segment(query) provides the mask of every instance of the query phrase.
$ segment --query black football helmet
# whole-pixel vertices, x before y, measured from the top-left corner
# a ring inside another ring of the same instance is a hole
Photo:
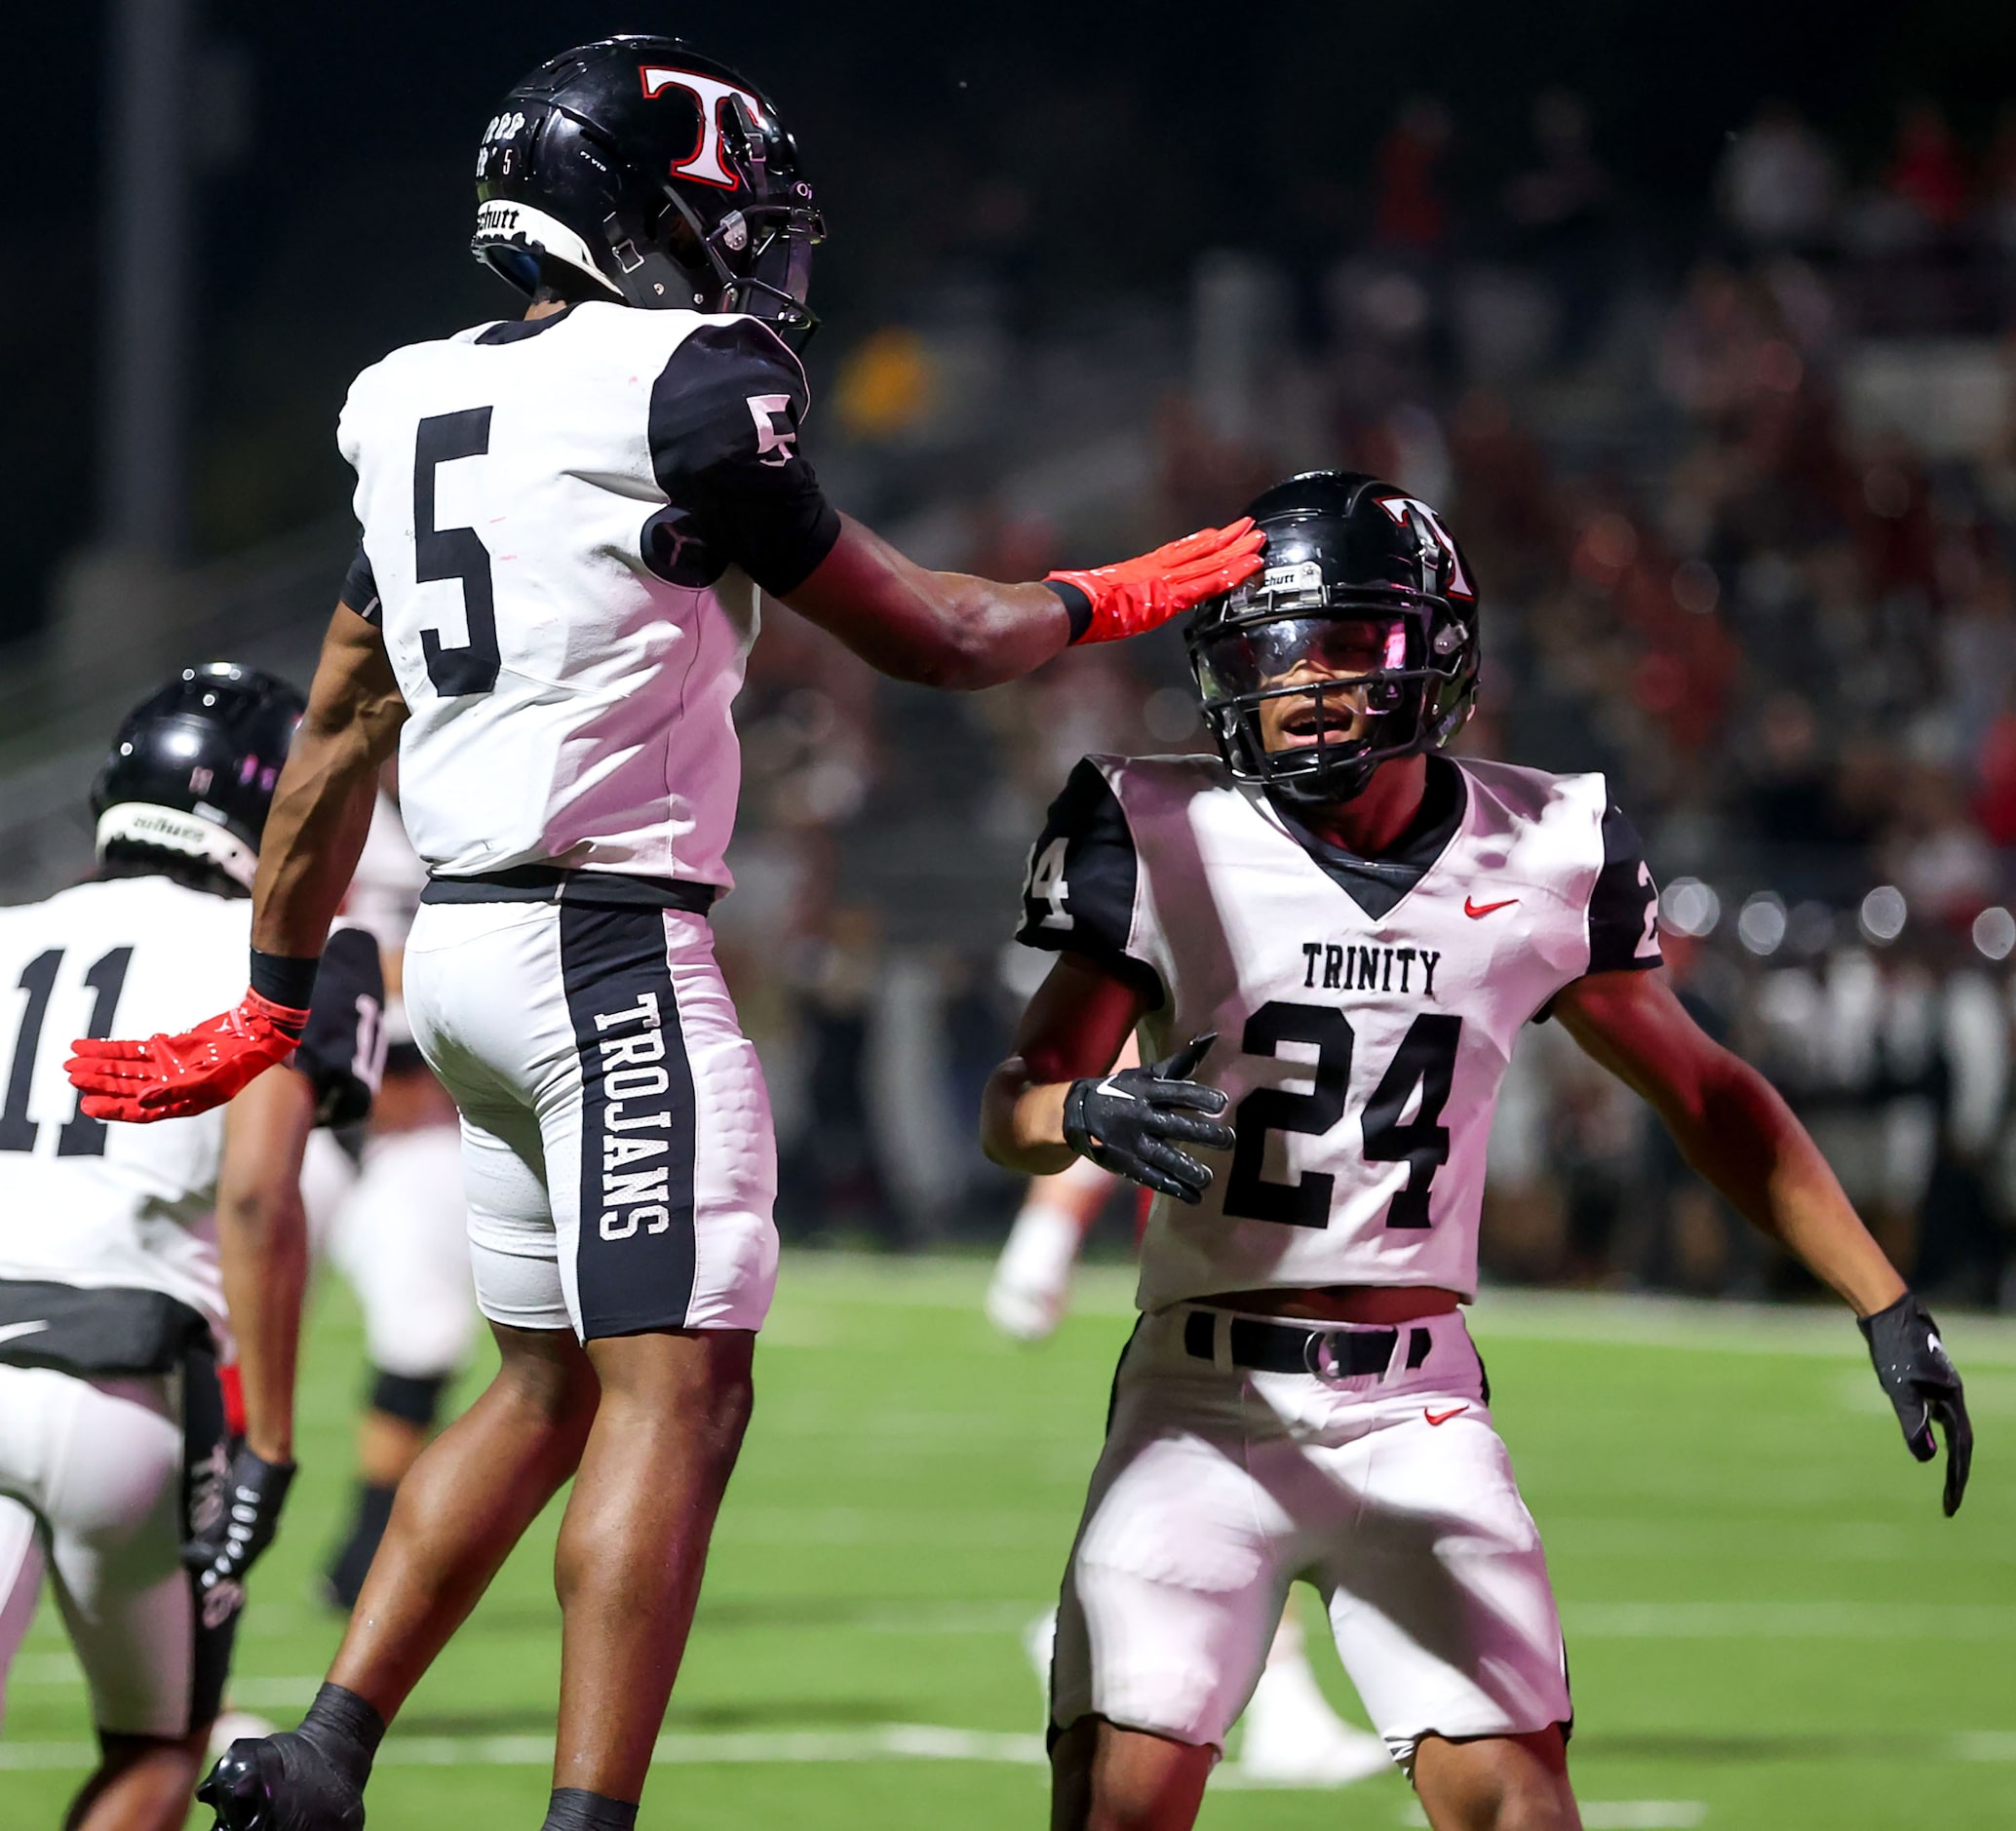
[[[472,247],[477,256],[529,295],[555,264],[597,283],[614,299],[634,306],[749,313],[808,333],[816,322],[805,307],[811,249],[825,234],[795,145],[771,102],[742,76],[669,37],[627,34],[581,46],[550,59],[514,88],[485,129],[478,158],[478,224]]]
[[[206,865],[249,890],[252,883],[259,842],[278,775],[306,704],[289,682],[255,668],[217,661],[185,669],[128,714],[90,794],[97,858],[139,850],[169,853]]]
[[[1337,802],[1357,796],[1382,761],[1445,746],[1465,723],[1474,706],[1479,667],[1479,605],[1472,573],[1435,511],[1395,487],[1358,472],[1316,471],[1296,476],[1264,491],[1247,510],[1266,537],[1263,571],[1191,612],[1184,639],[1206,722],[1235,778],[1256,783],[1293,803]],[[1306,743],[1270,752],[1262,740],[1260,707],[1288,695],[1308,700]],[[1326,716],[1325,697],[1362,690],[1370,727],[1354,738],[1333,736],[1338,715]]]

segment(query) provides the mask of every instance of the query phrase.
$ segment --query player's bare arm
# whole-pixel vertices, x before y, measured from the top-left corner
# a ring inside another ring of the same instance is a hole
[[[1234,1133],[1219,1117],[1229,1104],[1223,1092],[1191,1079],[1217,1038],[1198,1035],[1160,1061],[1113,1071],[1114,1062],[1145,1000],[1142,993],[1081,958],[1062,956],[1032,1005],[1045,1013],[1033,1023],[1026,1016],[1017,1054],[990,1078],[984,1107],[983,1137],[990,1155],[1010,1168],[1062,1169],[1073,1153],[1185,1203],[1195,1204],[1212,1182],[1212,1172],[1190,1149],[1230,1149]]]
[[[407,714],[378,628],[346,604],[339,604],[328,628],[303,719],[274,795],[254,884],[253,948],[276,957],[312,959],[319,955],[368,833],[380,768],[392,757]]]
[[[300,1160],[316,1119],[316,1092],[307,1075],[291,1070],[259,1077],[227,1108],[216,1209],[217,1241],[226,1307],[232,1318],[246,1419],[245,1442],[265,1461],[284,1464],[292,1461],[295,1369],[309,1257],[306,1220],[299,1190]]]
[[[1614,972],[1588,975],[1559,993],[1553,1012],[1584,1051],[1651,1104],[1690,1164],[1755,1226],[1781,1243],[1864,1318],[1887,1306],[1905,1294],[1905,1283],[1850,1205],[1830,1166],[1781,1096],[1758,1071],[1702,1032],[1660,974]]]
[[[1854,1309],[1914,1457],[1925,1461],[1935,1454],[1932,1424],[1944,1426],[1949,1452],[1942,1504],[1949,1516],[1961,1504],[1970,1465],[1972,1437],[1960,1382],[1929,1317],[1855,1213],[1828,1163],[1783,1099],[1756,1070],[1705,1034],[1657,974],[1615,972],[1588,975],[1558,994],[1554,1012],[1584,1051],[1645,1098],[1660,1115],[1688,1162],[1754,1225],[1780,1243]]]
[[[1137,989],[1121,983],[1083,955],[1061,954],[1022,1015],[1011,1053],[993,1071],[984,1093],[981,1133],[984,1149],[993,1162],[1027,1175],[1048,1175],[1067,1167],[1075,1155],[1064,1133],[1064,1100],[1072,1080],[1105,1073],[1111,1067],[1142,1015],[1144,998]]]
[[[1206,529],[1135,560],[1089,571],[1053,573],[1044,583],[1010,585],[972,575],[924,569],[851,517],[842,516],[840,535],[823,563],[784,600],[795,611],[829,631],[878,672],[941,688],[979,689],[1023,676],[1073,643],[1117,639],[1150,628],[1247,576],[1258,567],[1260,537],[1246,518],[1221,529]]]

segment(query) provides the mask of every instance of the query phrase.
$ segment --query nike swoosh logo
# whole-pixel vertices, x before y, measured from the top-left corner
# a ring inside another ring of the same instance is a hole
[[[1480,905],[1474,903],[1466,896],[1464,903],[1464,915],[1473,919],[1480,918],[1498,910],[1517,904],[1520,899],[1516,897]]]
[[[1431,1410],[1424,1410],[1424,1418],[1431,1426],[1439,1426],[1469,1409],[1468,1405],[1461,1405],[1438,1414]]]
[[[36,1320],[16,1324],[0,1326],[0,1344],[47,1331],[52,1325],[46,1320]]]

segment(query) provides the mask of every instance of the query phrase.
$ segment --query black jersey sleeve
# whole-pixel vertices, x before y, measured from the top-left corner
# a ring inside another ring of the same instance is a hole
[[[1658,932],[1658,893],[1639,837],[1626,817],[1613,806],[1606,810],[1603,825],[1604,861],[1591,895],[1588,912],[1589,972],[1648,970],[1663,964]]]
[[[377,941],[363,928],[347,927],[332,931],[323,953],[306,1024],[291,1066],[308,1076],[317,1096],[317,1124],[331,1126],[349,1125],[367,1116],[378,1088],[385,1059],[384,984]]]
[[[355,554],[346,570],[338,600],[369,622],[376,623],[380,621],[381,607],[380,597],[370,562],[360,539]]]
[[[1158,1007],[1166,997],[1156,967],[1129,951],[1139,874],[1138,854],[1126,817],[1104,772],[1089,759],[1079,761],[1048,811],[1044,828],[1029,854],[1017,940],[1031,949],[1084,954],[1115,977],[1144,991]]]
[[[738,565],[772,597],[788,595],[819,565],[836,542],[841,525],[797,444],[809,398],[801,367],[774,332],[756,319],[703,325],[680,342],[654,384],[649,406],[649,438],[654,473],[669,504],[647,522],[642,545],[646,565],[675,584],[710,584],[730,565]]]

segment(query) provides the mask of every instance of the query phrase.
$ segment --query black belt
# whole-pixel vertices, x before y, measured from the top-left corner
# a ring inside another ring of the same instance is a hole
[[[523,866],[469,876],[431,877],[420,897],[422,903],[543,902],[604,908],[655,908],[706,915],[720,891],[718,886],[690,879],[666,878],[541,866]]]
[[[1397,1328],[1314,1329],[1240,1316],[1230,1318],[1228,1346],[1231,1363],[1241,1369],[1277,1373],[1323,1374],[1332,1378],[1383,1375],[1391,1365],[1399,1335]],[[1193,1307],[1184,1319],[1183,1345],[1190,1357],[1215,1361],[1216,1313]],[[1405,1369],[1414,1370],[1422,1365],[1430,1352],[1431,1337],[1426,1327],[1410,1328]]]

